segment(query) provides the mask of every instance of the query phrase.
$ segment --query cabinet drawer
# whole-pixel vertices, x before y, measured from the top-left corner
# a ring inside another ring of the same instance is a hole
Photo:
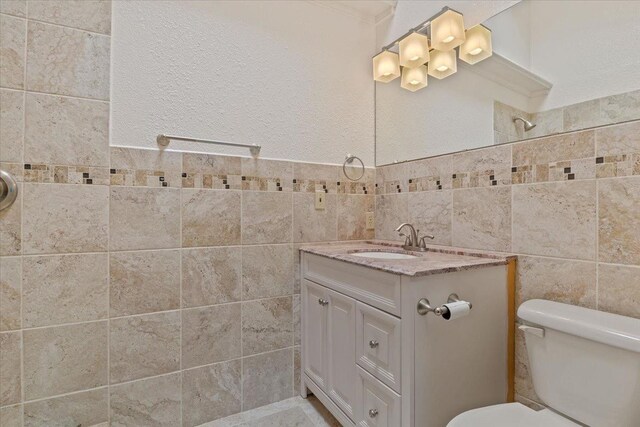
[[[304,252],[302,260],[303,277],[316,283],[323,285],[399,317],[401,313],[400,301],[401,297],[400,290],[400,276],[349,263]]]
[[[357,366],[358,376],[356,397],[357,401],[356,420],[356,425],[360,427],[397,427],[401,425],[401,397],[361,368]]]
[[[401,353],[401,321],[397,318],[365,304],[358,303],[356,309],[356,360],[361,367],[394,390],[399,393],[401,389],[400,385]]]

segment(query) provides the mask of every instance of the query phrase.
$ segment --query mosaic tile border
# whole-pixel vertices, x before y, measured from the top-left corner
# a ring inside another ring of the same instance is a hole
[[[509,169],[463,172],[452,173],[451,187],[445,184],[441,176],[431,176],[413,177],[384,181],[375,185],[377,195],[402,193],[404,191],[412,192],[435,191],[453,189],[525,184],[588,179],[634,176],[640,175],[640,152],[627,154],[593,157],[540,164],[513,166]]]
[[[248,176],[232,174],[220,174],[196,173],[143,169],[126,169],[84,166],[75,166],[4,162],[0,165],[15,175],[17,180],[32,183],[83,184],[91,185],[136,186],[160,188],[202,188],[206,189],[275,192],[303,192],[310,193],[321,191],[331,194],[342,194],[361,195],[374,194],[374,182],[362,182],[319,180],[284,179],[271,177]]]

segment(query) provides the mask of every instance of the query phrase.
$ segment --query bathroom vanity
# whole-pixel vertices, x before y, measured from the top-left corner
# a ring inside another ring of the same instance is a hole
[[[360,242],[343,244],[322,244],[301,247],[302,311],[302,359],[301,394],[312,392],[344,426],[379,427],[442,427],[458,414],[470,409],[513,400],[514,286],[515,257],[433,246],[422,252],[411,252],[387,242]]]

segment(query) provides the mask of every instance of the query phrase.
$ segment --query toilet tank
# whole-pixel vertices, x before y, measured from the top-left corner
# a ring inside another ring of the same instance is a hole
[[[519,307],[518,316],[526,325],[521,327],[524,331],[532,379],[536,393],[547,406],[573,419],[589,426],[616,427],[640,427],[640,320],[570,305],[543,300],[528,300]]]

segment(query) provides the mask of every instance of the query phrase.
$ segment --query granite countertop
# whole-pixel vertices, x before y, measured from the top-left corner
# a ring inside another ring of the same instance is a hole
[[[445,246],[428,245],[426,252],[410,251],[403,250],[401,243],[385,241],[374,240],[372,241],[344,242],[337,242],[303,245],[300,251],[396,274],[416,277],[435,274],[459,271],[482,267],[504,265],[517,256],[507,254],[481,251]],[[406,259],[382,259],[353,256],[352,254],[358,252],[393,252],[413,255],[418,258]]]

